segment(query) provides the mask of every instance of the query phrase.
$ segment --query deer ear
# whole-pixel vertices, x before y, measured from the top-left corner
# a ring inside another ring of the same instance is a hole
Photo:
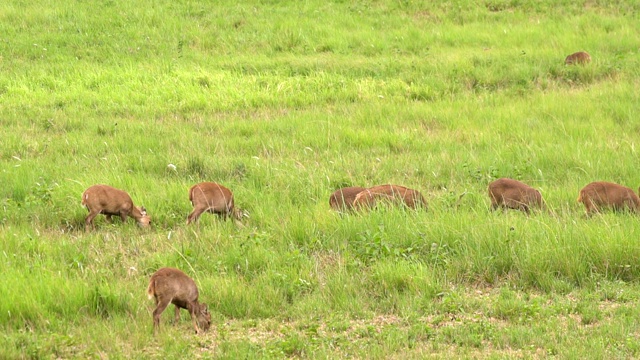
[[[139,208],[141,213],[144,215],[148,214],[146,212],[146,210],[144,206],[143,206],[142,206]]]
[[[201,312],[204,314],[208,314],[208,308],[207,304],[203,303],[202,302]]]

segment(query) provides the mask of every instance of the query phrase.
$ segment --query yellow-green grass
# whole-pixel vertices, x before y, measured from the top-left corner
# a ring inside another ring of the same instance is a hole
[[[637,109],[639,77],[638,5],[623,1],[521,2],[306,1],[136,2],[10,1],[0,4],[0,234],[0,327],[0,357],[13,358],[326,358],[543,358],[547,357],[638,358],[639,220],[634,214],[609,212],[588,219],[576,198],[581,187],[594,180],[614,181],[635,189],[639,186]],[[164,313],[159,336],[152,337],[152,302],[145,293],[149,276],[162,266],[177,266],[194,278],[214,315],[211,333],[193,335],[186,310],[179,324],[171,325],[172,311]],[[328,197],[337,187],[387,184],[399,184],[420,190],[429,202],[429,210],[381,209],[368,213],[340,215],[329,210]],[[98,182],[124,189],[153,216],[152,230],[97,218],[94,232],[85,232],[81,193]],[[234,191],[236,205],[250,213],[242,226],[205,214],[197,225],[187,226],[189,186],[201,181],[218,181]],[[512,177],[541,190],[549,210],[528,216],[515,211],[490,211],[486,185],[498,177]],[[574,51],[588,51],[594,61],[584,66],[564,66],[564,58]]]

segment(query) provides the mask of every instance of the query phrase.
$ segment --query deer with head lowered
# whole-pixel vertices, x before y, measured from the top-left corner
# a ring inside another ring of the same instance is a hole
[[[576,65],[578,64],[583,65],[588,63],[591,62],[591,57],[587,52],[581,51],[568,55],[565,59],[565,64],[568,65]]]
[[[615,183],[600,181],[590,183],[580,190],[579,196],[577,200],[585,205],[587,217],[598,212],[602,209],[607,208],[617,211],[625,209],[636,213],[640,211],[640,199],[632,189]]]
[[[353,208],[358,210],[375,208],[378,204],[387,203],[395,205],[405,206],[412,209],[421,208],[427,210],[427,201],[419,191],[402,186],[386,184],[365,189],[357,194],[353,202]]]
[[[234,205],[234,197],[232,192],[224,186],[213,182],[204,182],[193,185],[189,190],[189,199],[193,206],[193,211],[188,215],[187,224],[197,222],[202,213],[207,212],[216,214],[226,220],[231,215],[238,224],[246,214]]]
[[[145,208],[134,206],[132,199],[126,192],[107,185],[94,185],[86,189],[82,196],[82,205],[90,212],[85,219],[85,229],[94,228],[93,220],[99,214],[104,214],[108,222],[111,222],[111,215],[120,216],[124,223],[128,216],[134,217],[140,227],[149,227],[152,219],[148,216]]]
[[[196,334],[209,329],[211,322],[211,315],[206,304],[198,302],[199,293],[195,282],[181,270],[173,268],[166,267],[158,270],[151,276],[147,290],[148,298],[155,298],[156,307],[153,312],[154,334],[156,333],[159,327],[160,319],[161,314],[169,304],[174,304],[175,308],[175,322],[177,323],[180,319],[180,309],[185,309],[189,311]]]
[[[490,183],[488,187],[488,191],[491,202],[491,209],[494,210],[500,207],[519,210],[528,213],[534,208],[543,208],[544,206],[541,193],[537,190],[522,182],[507,178],[500,178]]]
[[[362,187],[352,186],[354,187],[345,187],[337,190],[330,195],[329,202],[330,207],[334,210],[339,212],[343,212],[348,211],[353,209],[353,203],[357,194],[366,189]]]

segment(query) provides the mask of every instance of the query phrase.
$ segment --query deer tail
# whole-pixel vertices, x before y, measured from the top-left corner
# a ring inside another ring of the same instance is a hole
[[[155,283],[154,278],[152,278],[149,283],[147,290],[147,294],[149,299],[153,298],[155,295]]]

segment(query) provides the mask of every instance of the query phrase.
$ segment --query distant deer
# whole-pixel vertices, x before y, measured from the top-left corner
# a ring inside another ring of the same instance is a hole
[[[585,205],[587,216],[591,215],[598,212],[602,209],[609,208],[617,211],[626,209],[637,213],[640,209],[640,199],[632,189],[615,183],[599,181],[590,183],[580,190],[579,196],[577,200]]]
[[[193,211],[188,215],[187,224],[197,221],[203,212],[214,213],[225,220],[231,215],[238,223],[245,216],[242,210],[235,207],[233,193],[229,189],[222,185],[211,182],[203,182],[192,186],[189,190],[189,199],[193,206]]]
[[[522,182],[507,178],[500,178],[490,183],[488,187],[488,191],[491,202],[491,209],[494,210],[500,207],[514,209],[529,213],[532,208],[541,208],[544,206],[541,194],[539,191]]]
[[[85,220],[85,230],[89,230],[90,228],[94,228],[93,220],[99,214],[105,214],[107,221],[111,223],[111,215],[120,216],[124,223],[128,216],[134,217],[140,227],[149,227],[152,219],[148,216],[145,207],[135,207],[131,198],[126,192],[107,185],[94,185],[86,189],[82,196],[81,204],[86,207],[89,213]]]
[[[182,271],[174,268],[165,267],[158,270],[151,276],[148,287],[147,292],[149,298],[155,298],[156,307],[153,312],[154,334],[156,333],[160,323],[160,316],[169,304],[174,304],[175,308],[175,317],[174,317],[176,324],[180,319],[180,308],[185,309],[189,311],[196,334],[209,329],[211,322],[211,315],[206,304],[198,302],[199,293],[196,285],[194,281]]]
[[[337,190],[331,194],[329,200],[329,204],[332,209],[336,211],[348,211],[353,209],[353,203],[357,194],[366,189],[362,187],[353,186],[355,187],[345,187]]]
[[[412,209],[420,208],[427,209],[427,203],[425,199],[419,191],[402,186],[386,184],[388,185],[380,185],[365,189],[356,195],[353,204],[353,208],[358,210],[370,208],[374,208],[379,203],[390,203],[398,205],[403,205]]]
[[[565,64],[567,65],[582,64],[582,65],[591,62],[591,57],[587,52],[581,51],[568,55],[565,60]]]

